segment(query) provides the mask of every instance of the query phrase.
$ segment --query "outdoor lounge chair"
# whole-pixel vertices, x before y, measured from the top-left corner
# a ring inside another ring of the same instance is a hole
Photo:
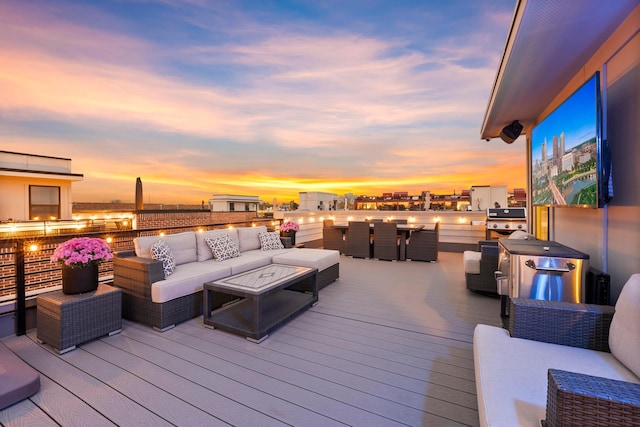
[[[482,240],[477,243],[477,251],[464,251],[463,256],[466,284],[467,289],[474,291],[487,292],[485,293],[497,294],[497,284],[494,272],[498,269],[498,263],[499,249],[497,240]]]
[[[474,331],[474,359],[480,426],[539,426],[544,418],[544,426],[640,426],[640,336],[636,327],[640,322],[640,274],[633,274],[624,286],[614,308],[610,306],[518,298],[511,298],[509,332],[499,327],[479,324]]]

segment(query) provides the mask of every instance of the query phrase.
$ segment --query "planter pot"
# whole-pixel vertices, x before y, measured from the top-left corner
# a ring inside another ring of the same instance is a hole
[[[64,294],[73,294],[89,292],[97,289],[98,285],[98,264],[89,264],[91,265],[81,268],[72,268],[65,265],[62,268],[62,289]]]
[[[295,238],[296,232],[294,231],[284,231],[286,232],[281,232],[281,236],[286,237],[290,237],[292,245],[295,245]]]

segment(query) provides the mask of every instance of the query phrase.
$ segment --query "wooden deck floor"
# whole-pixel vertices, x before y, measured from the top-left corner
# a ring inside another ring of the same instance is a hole
[[[0,412],[0,423],[4,426],[30,425],[97,426],[169,425],[310,426],[352,425],[367,426],[431,426],[478,425],[471,336],[476,323],[500,324],[498,299],[473,294],[465,289],[461,253],[441,253],[437,263],[377,261],[341,257],[340,280],[320,291],[320,303],[271,334],[265,342],[257,345],[225,332],[203,328],[201,316],[162,333],[125,320],[121,334],[92,341],[60,356],[48,346],[37,344],[34,329],[25,336],[3,338],[1,342],[41,373],[41,391],[31,398]]]

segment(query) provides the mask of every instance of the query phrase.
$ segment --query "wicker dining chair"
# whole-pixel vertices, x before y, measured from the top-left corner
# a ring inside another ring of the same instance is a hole
[[[330,226],[323,228],[323,249],[329,249],[338,250],[341,254],[345,254],[345,248],[344,235],[343,230]]]
[[[353,257],[360,258],[371,258],[370,227],[369,223],[362,221],[351,221],[349,224],[346,237],[346,254]]]
[[[436,223],[434,229],[421,229],[412,232],[407,247],[407,252],[406,257],[414,261],[436,261],[438,257],[439,225],[439,223]]]
[[[399,252],[397,224],[389,222],[376,222],[373,226],[373,257],[382,260],[399,260]]]

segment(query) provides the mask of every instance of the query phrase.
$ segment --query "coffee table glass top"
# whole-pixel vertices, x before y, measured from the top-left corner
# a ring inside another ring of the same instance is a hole
[[[279,264],[272,264],[267,266],[245,272],[212,282],[211,283],[215,285],[233,289],[240,289],[251,292],[259,292],[264,289],[276,286],[283,282],[305,274],[313,270],[312,268]]]

